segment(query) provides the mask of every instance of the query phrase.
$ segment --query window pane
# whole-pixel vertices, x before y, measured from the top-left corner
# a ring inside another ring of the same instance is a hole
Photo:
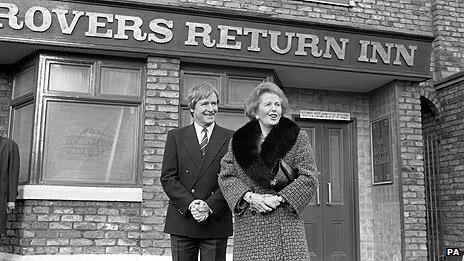
[[[232,106],[236,108],[243,108],[245,100],[255,87],[262,83],[264,79],[260,79],[252,78],[254,79],[243,77],[230,77],[229,82],[227,94],[227,105]]]
[[[122,106],[86,104],[80,103],[48,102],[47,119],[44,144],[44,165],[42,181],[47,182],[64,183],[131,184],[136,184],[138,125],[139,108]]]
[[[141,78],[141,74],[140,70],[103,67],[101,69],[101,94],[114,95],[137,96],[140,96]]]
[[[90,89],[91,83],[90,84],[91,69],[90,65],[86,66],[82,65],[74,65],[58,64],[54,63],[50,65],[50,73],[48,90],[55,91],[75,92],[82,93],[90,93]]]
[[[17,98],[26,94],[33,92],[34,88],[34,86],[35,80],[34,82],[35,72],[34,67],[30,67],[15,76],[14,86],[13,91],[13,99]]]
[[[30,154],[31,146],[32,135],[34,114],[34,104],[30,104],[20,108],[15,108],[13,112],[13,124],[11,136],[12,138],[18,145],[20,157],[20,171],[19,182],[27,182],[29,179]]]
[[[249,118],[241,111],[240,113],[234,112],[219,112],[218,115],[217,120],[216,122],[221,126],[225,128],[230,129],[235,131],[236,130],[244,125],[249,122]]]
[[[183,87],[181,91],[181,95],[180,100],[181,104],[187,104],[188,92],[188,90],[197,84],[206,83],[207,83],[213,86],[217,89],[219,97],[218,97],[220,101],[222,100],[221,87],[221,79],[220,75],[216,74],[203,74],[192,72],[184,72],[182,78],[182,85]]]
[[[219,126],[232,130],[236,130],[244,125],[249,121],[248,117],[244,115],[243,111],[238,112],[232,111],[220,111],[217,116],[216,121]],[[189,125],[193,123],[193,119],[190,114],[189,110],[186,108],[181,109],[180,122],[180,127]]]

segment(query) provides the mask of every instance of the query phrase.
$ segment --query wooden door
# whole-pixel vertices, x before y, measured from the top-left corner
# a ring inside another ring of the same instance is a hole
[[[320,185],[317,192],[310,205],[304,212],[304,220],[306,229],[307,239],[312,261],[344,261],[355,260],[355,239],[354,200],[353,185],[354,181],[353,170],[353,153],[352,149],[353,143],[350,122],[318,121],[298,121],[301,128],[308,133],[316,158],[318,169],[321,173],[319,178]]]

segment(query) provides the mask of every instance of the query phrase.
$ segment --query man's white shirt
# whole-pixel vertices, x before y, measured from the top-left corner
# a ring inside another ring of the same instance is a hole
[[[195,122],[194,121],[194,125],[198,141],[198,145],[199,143],[200,145],[204,135],[202,131],[203,129],[203,127],[198,124]],[[213,121],[213,123],[206,127],[207,131],[208,141],[210,140],[212,132],[214,128],[215,123]]]

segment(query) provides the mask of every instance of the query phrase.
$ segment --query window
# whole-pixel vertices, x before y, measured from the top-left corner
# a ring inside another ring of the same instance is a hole
[[[110,186],[135,186],[139,183],[138,179],[140,155],[139,144],[141,125],[142,93],[143,80],[145,76],[144,62],[134,61],[123,61],[107,58],[92,58],[68,56],[40,55],[36,60],[38,84],[34,85],[38,93],[38,102],[34,99],[15,105],[13,109],[12,135],[25,144],[19,144],[21,156],[21,169],[31,161],[31,172],[21,172],[21,182],[54,185]],[[19,73],[13,93],[17,90],[18,96],[31,88],[22,87],[19,83],[31,81],[22,79],[28,73]],[[34,108],[38,111],[36,120],[32,117],[34,113]],[[34,129],[38,135],[31,136]]]
[[[11,137],[18,145],[20,156],[20,168],[19,183],[25,183],[29,181],[29,171],[32,137],[33,132],[34,109],[34,105],[31,101],[20,106],[17,106],[13,109],[12,114],[13,122],[11,132]]]
[[[19,183],[25,183],[29,182],[31,153],[32,145],[35,108],[35,99],[37,79],[37,67],[35,63],[31,62],[17,68],[13,82],[12,103],[10,133],[11,138],[18,144],[20,159],[20,166]]]
[[[138,122],[138,109],[131,106],[96,104],[77,102],[50,101],[47,103],[44,142],[43,170],[42,181],[52,183],[56,182],[63,183],[69,182],[76,183],[109,184],[135,184],[135,173],[137,157],[137,142]]]
[[[250,120],[245,116],[243,107],[244,101],[250,92],[260,83],[264,81],[274,81],[275,77],[273,72],[268,70],[248,69],[229,67],[226,68],[195,65],[183,65],[181,73],[181,88],[180,103],[181,107],[180,126],[185,126],[191,123],[193,120],[187,107],[187,95],[188,89],[200,82],[206,82],[216,87],[219,93],[219,110],[217,118],[218,125],[230,129],[235,130],[242,126]]]

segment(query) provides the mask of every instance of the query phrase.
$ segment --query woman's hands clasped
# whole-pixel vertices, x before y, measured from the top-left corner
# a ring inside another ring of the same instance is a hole
[[[252,211],[256,211],[261,213],[263,214],[268,213],[274,210],[283,203],[283,200],[281,196],[274,195],[270,194],[259,194],[251,192],[247,192],[244,196],[244,200],[248,202],[250,204],[250,208]]]

